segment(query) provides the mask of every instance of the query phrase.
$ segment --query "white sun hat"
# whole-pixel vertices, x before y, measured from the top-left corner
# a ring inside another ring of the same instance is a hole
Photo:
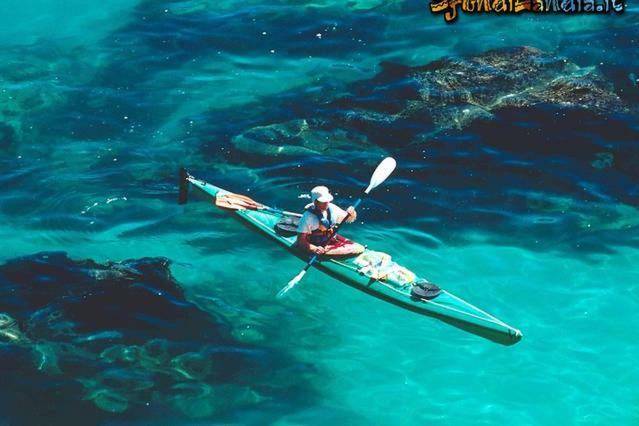
[[[329,202],[333,200],[333,196],[330,194],[329,189],[325,186],[315,186],[311,191],[311,198],[313,202],[317,201],[322,202]]]

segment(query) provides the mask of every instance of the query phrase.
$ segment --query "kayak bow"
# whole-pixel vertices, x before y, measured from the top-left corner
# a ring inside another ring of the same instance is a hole
[[[408,281],[394,276],[377,276],[369,272],[370,268],[361,266],[361,260],[376,254],[384,254],[367,249],[362,255],[345,258],[324,258],[315,264],[316,268],[330,276],[348,285],[377,298],[417,313],[438,319],[455,327],[503,345],[513,345],[521,340],[522,332],[445,290],[438,291],[433,298],[421,297],[419,290],[427,286],[437,288],[426,280],[415,276],[412,272],[391,262],[413,278]],[[282,219],[300,215],[271,208],[259,203],[252,204],[246,203],[250,207],[226,208],[229,213],[253,230],[269,238],[302,260],[307,261],[309,257],[295,248],[296,235],[286,235],[278,232],[276,226]],[[180,202],[186,202],[186,192],[189,183],[207,198],[213,201],[220,198],[236,195],[214,185],[194,178],[183,170],[181,170]]]

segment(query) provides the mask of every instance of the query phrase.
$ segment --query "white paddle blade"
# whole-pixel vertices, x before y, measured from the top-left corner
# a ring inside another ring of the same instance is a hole
[[[306,273],[306,270],[302,270],[299,274],[290,281],[289,282],[283,289],[279,291],[276,297],[281,298],[291,289],[303,278]]]
[[[394,158],[390,157],[386,157],[377,167],[371,178],[370,183],[368,187],[365,191],[366,195],[367,194],[378,186],[385,181],[396,168],[396,162]]]

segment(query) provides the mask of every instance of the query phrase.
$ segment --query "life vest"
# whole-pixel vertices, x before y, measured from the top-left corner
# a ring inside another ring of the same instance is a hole
[[[330,205],[327,211],[327,216],[325,219],[322,213],[313,206],[309,207],[307,211],[315,215],[318,219],[320,226],[309,235],[309,239],[312,244],[317,245],[324,246],[330,241],[334,234],[334,228],[336,224],[332,218]]]

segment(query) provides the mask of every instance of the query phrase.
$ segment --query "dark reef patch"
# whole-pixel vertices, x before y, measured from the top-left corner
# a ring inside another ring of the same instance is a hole
[[[140,420],[229,419],[242,407],[261,408],[267,417],[283,407],[303,406],[312,395],[299,373],[300,363],[270,349],[240,342],[234,338],[231,325],[222,316],[214,316],[186,300],[183,291],[171,276],[166,258],[150,258],[114,263],[99,264],[90,260],[74,261],[61,252],[45,252],[9,261],[0,267],[0,370],[4,385],[0,393],[0,409],[12,424],[56,423],[76,424],[80,417],[85,424],[118,420],[118,414],[123,412]],[[273,373],[286,383],[273,382]],[[31,408],[27,411],[21,408],[28,403]],[[313,367],[306,366],[308,375]]]
[[[15,136],[15,131],[12,126],[4,123],[0,122],[0,149],[7,149],[13,144]]]
[[[561,57],[529,47],[520,47],[489,51],[477,56],[445,58],[423,66],[412,67],[383,62],[381,72],[372,78],[354,83],[347,89],[347,93],[330,100],[319,101],[312,117],[297,116],[294,120],[250,127],[230,138],[232,147],[247,156],[256,155],[267,161],[274,157],[299,157],[327,152],[329,143],[333,143],[335,153],[375,146],[384,149],[394,149],[425,141],[443,132],[464,130],[477,121],[494,119],[501,111],[514,109],[529,111],[533,115],[549,106],[567,114],[577,109],[598,118],[618,114],[629,114],[633,111],[614,90],[614,84],[597,71],[584,69]],[[289,102],[290,108],[296,109],[295,103]]]

